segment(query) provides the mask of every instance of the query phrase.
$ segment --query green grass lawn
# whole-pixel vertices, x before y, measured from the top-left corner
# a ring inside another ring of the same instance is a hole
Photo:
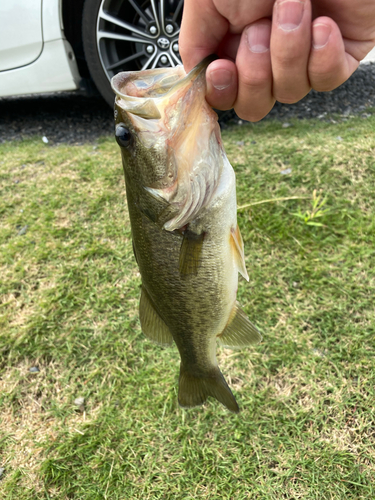
[[[334,124],[317,121],[293,122],[293,127],[283,128],[280,123],[268,122],[229,129],[222,133],[228,156],[237,174],[239,223],[243,235],[250,283],[240,279],[238,299],[263,334],[263,343],[242,351],[218,350],[219,364],[243,410],[236,416],[212,399],[205,407],[185,411],[177,405],[179,358],[176,348],[161,348],[144,339],[138,320],[140,277],[133,257],[119,149],[112,137],[104,137],[97,145],[71,146],[47,146],[39,140],[0,144],[0,467],[5,469],[0,480],[0,496],[9,500],[49,499],[106,500],[209,499],[375,499],[375,305],[375,114],[367,118],[351,118]],[[313,192],[326,204],[314,207]],[[86,399],[80,408],[73,403],[78,396]]]

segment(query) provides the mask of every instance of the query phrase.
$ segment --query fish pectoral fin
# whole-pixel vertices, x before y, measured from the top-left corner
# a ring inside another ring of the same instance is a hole
[[[162,195],[162,190],[153,189],[153,188],[146,187],[144,188],[147,193],[147,195],[143,197],[142,202],[140,209],[145,216],[150,220],[162,228],[166,222],[175,216],[178,209],[166,200]]]
[[[159,191],[151,188],[145,187],[144,188],[146,194],[141,199],[139,206],[140,209],[143,214],[154,223],[158,223],[160,216],[168,209],[170,205],[168,201],[163,198],[158,192]]]
[[[165,207],[163,211],[159,214],[156,222],[159,228],[164,228],[164,225],[172,218],[176,215],[177,211],[176,207],[171,204],[169,204],[169,205]]]
[[[215,398],[229,410],[235,413],[239,413],[239,408],[237,403],[218,366],[214,367],[204,376],[198,377],[186,370],[181,363],[180,371],[178,400],[181,407],[188,408],[201,405],[206,401],[208,396]]]
[[[174,341],[169,329],[156,310],[147,292],[143,286],[142,288],[139,308],[141,328],[144,334],[152,341],[162,345],[171,345]]]
[[[192,232],[193,231],[185,230],[183,239],[180,250],[179,263],[179,271],[182,276],[191,274],[196,275],[201,261],[202,248],[205,235],[204,232],[199,235]]]
[[[234,253],[234,257],[238,270],[243,277],[249,282],[249,277],[246,268],[244,254],[244,247],[242,238],[239,227],[237,224],[236,228],[231,230],[230,237],[230,241],[233,253]]]
[[[262,336],[254,325],[250,321],[245,313],[240,306],[236,303],[233,308],[227,325],[221,334],[217,337],[220,345],[224,347],[235,348],[239,348],[258,343],[262,340]]]

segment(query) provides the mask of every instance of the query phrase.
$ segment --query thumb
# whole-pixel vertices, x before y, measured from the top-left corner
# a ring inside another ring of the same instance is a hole
[[[197,64],[208,55],[216,52],[221,42],[228,30],[229,23],[217,10],[212,0],[185,0],[184,9],[179,40],[179,51],[186,71],[189,71]]]

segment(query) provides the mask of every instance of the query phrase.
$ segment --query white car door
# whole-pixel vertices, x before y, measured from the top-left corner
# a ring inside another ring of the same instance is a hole
[[[30,64],[38,58],[42,51],[43,45],[42,22],[42,0],[0,0],[0,71],[4,71],[24,66]]]

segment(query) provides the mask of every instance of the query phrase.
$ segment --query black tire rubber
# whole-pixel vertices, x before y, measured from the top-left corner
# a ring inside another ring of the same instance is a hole
[[[89,69],[90,75],[94,82],[99,92],[110,106],[113,107],[115,97],[108,79],[102,67],[97,47],[96,38],[96,31],[97,19],[100,6],[102,0],[86,0],[84,4],[82,20],[82,31],[83,45],[86,61]]]

